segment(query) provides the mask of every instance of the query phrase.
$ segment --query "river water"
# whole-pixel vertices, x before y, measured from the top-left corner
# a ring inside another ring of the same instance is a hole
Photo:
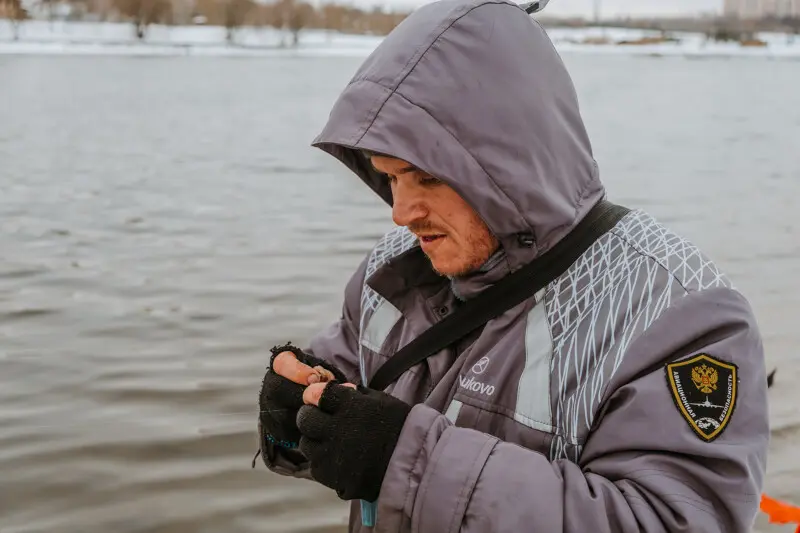
[[[344,282],[372,244],[391,224],[388,209],[338,163],[307,145],[323,124],[332,103],[361,58],[88,58],[0,56],[0,532],[231,533],[316,533],[345,531],[347,507],[325,488],[252,469],[257,394],[270,346],[290,339],[299,343],[338,316]],[[567,55],[603,176],[613,200],[650,211],[707,250],[752,301],[763,330],[770,368],[779,368],[770,406],[773,431],[767,490],[772,496],[800,503],[800,360],[796,348],[800,343],[800,222],[794,211],[800,191],[800,62]],[[786,531],[768,526],[759,518],[758,531]]]

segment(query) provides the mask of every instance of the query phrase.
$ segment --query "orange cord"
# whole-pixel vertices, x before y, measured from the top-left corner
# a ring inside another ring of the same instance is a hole
[[[774,499],[762,493],[761,503],[760,507],[761,511],[769,516],[769,522],[776,524],[799,524],[795,533],[800,533],[800,508]]]

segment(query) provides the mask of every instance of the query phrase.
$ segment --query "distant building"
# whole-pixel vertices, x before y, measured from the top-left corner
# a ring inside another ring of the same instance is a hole
[[[757,19],[767,17],[800,17],[800,0],[724,0],[724,6],[723,11],[725,16],[744,19]]]

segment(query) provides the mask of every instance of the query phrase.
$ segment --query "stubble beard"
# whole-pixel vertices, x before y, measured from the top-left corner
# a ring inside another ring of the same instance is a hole
[[[497,248],[497,241],[484,225],[477,225],[467,234],[465,246],[459,247],[468,254],[460,261],[457,270],[444,272],[437,269],[430,257],[427,257],[434,271],[439,275],[451,278],[456,278],[464,276],[474,272],[480,268],[491,256]]]

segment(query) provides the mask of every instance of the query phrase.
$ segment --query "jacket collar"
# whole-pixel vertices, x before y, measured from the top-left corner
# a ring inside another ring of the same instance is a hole
[[[451,287],[454,294],[459,300],[466,301],[476,296],[511,272],[507,257],[502,248],[500,248],[476,271],[464,276],[450,278]]]
[[[426,297],[440,292],[444,285],[449,285],[454,297],[463,302],[475,297],[511,272],[507,257],[502,247],[496,252],[477,270],[464,276],[448,277],[438,274],[432,267],[429,260],[419,246],[414,247],[391,260],[380,268],[367,280],[367,284],[380,295],[402,311],[406,295],[413,290],[421,290]]]

